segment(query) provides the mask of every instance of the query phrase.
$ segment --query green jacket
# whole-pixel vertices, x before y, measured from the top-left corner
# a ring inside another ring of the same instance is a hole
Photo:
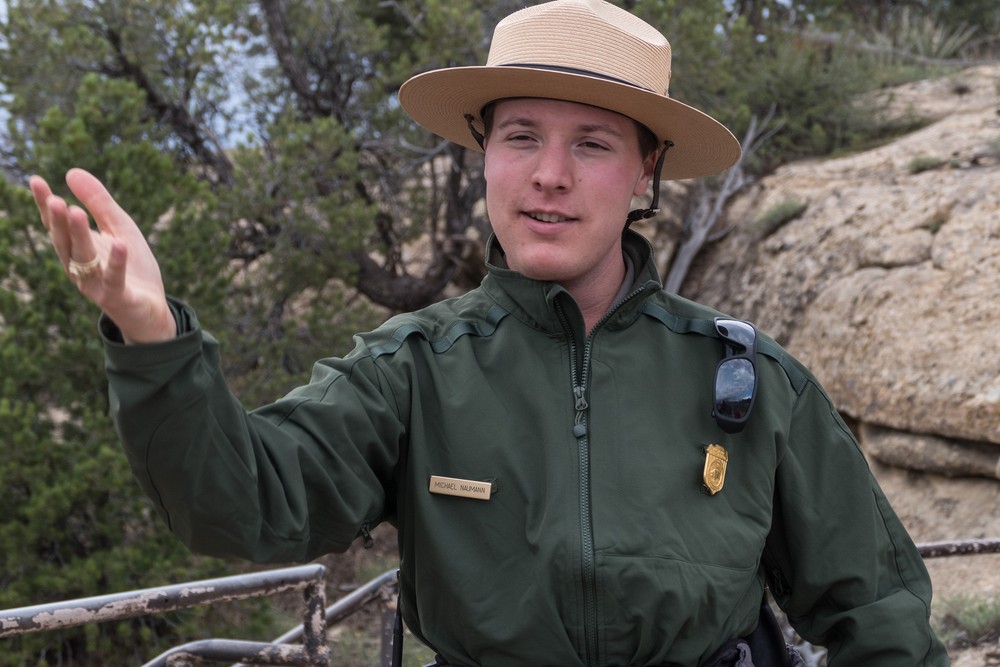
[[[872,476],[856,442],[813,376],[766,336],[759,345],[757,406],[744,432],[728,436],[711,418],[713,373],[724,349],[712,326],[715,312],[662,291],[647,244],[630,231],[625,246],[637,274],[633,291],[585,339],[581,314],[567,291],[492,265],[480,289],[395,319],[358,338],[350,355],[316,363],[311,383],[249,414],[228,390],[219,371],[217,342],[199,329],[193,312],[178,305],[179,338],[153,347],[117,345],[111,323],[103,322],[113,410],[133,471],[175,533],[195,551],[273,562],[304,561],[344,549],[382,520],[396,524],[401,558],[402,609],[407,626],[454,665],[696,665],[725,641],[753,630],[765,581],[802,636],[830,649],[830,666],[946,665],[946,653],[928,626],[931,586],[921,558]],[[723,489],[712,496],[703,487],[707,445],[722,444],[729,456]],[[490,489],[490,499],[442,494],[464,487]]]

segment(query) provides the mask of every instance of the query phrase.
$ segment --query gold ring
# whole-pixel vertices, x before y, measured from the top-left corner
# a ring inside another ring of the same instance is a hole
[[[85,279],[97,273],[101,263],[101,259],[98,254],[90,261],[83,263],[70,259],[68,268],[68,272],[74,277],[78,279]]]

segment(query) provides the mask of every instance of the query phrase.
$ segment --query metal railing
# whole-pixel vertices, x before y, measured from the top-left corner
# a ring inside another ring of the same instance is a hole
[[[396,571],[391,570],[368,582],[329,607],[325,607],[325,567],[314,564],[159,587],[0,611],[0,639],[26,634],[44,632],[100,622],[121,620],[210,604],[267,596],[294,590],[304,590],[305,608],[302,624],[269,643],[219,639],[200,640],[175,647],[147,663],[143,667],[186,667],[203,662],[239,662],[234,667],[253,665],[299,665],[309,667],[329,667],[330,656],[326,641],[326,629],[350,616],[372,601],[379,600],[383,606],[380,662],[384,667],[390,664],[393,650],[393,629],[398,591]],[[1000,537],[974,540],[921,543],[916,547],[923,558],[1000,553]]]
[[[960,555],[970,555],[1000,553],[1000,538],[984,538],[973,540],[932,542],[916,544],[918,551],[924,559]]]
[[[330,659],[326,639],[326,628],[348,617],[373,600],[379,599],[389,611],[383,614],[382,645],[382,663],[386,664],[392,648],[392,618],[398,587],[395,570],[384,573],[329,607],[325,603],[325,567],[314,564],[171,585],[0,611],[0,638],[64,629],[93,623],[122,620],[223,602],[235,601],[299,590],[303,591],[305,608],[301,625],[271,642],[256,642],[221,639],[195,641],[173,648],[147,663],[144,667],[188,667],[196,663],[213,662],[238,662],[244,665],[299,665],[307,667],[329,667]]]
[[[398,600],[398,582],[396,570],[389,570],[356,589],[325,609],[324,620],[327,628],[345,620],[372,601],[380,601],[382,608],[380,665],[387,667],[392,663],[393,636]],[[294,643],[301,639],[306,632],[305,624],[296,627],[274,640],[271,644],[280,645]],[[233,667],[247,667],[244,663]]]

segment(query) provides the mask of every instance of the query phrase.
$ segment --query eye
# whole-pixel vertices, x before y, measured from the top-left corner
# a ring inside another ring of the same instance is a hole
[[[534,141],[534,138],[530,134],[522,132],[514,132],[507,136],[507,142],[521,143]]]
[[[580,146],[588,150],[597,151],[605,151],[610,150],[608,146],[600,142],[592,140],[585,140],[580,143]]]

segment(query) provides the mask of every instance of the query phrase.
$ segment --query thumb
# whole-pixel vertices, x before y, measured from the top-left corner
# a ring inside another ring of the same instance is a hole
[[[114,233],[122,231],[122,227],[127,221],[131,222],[131,218],[118,204],[110,194],[100,180],[85,170],[78,168],[73,168],[67,172],[66,182],[70,189],[77,198],[90,213],[101,230]]]

